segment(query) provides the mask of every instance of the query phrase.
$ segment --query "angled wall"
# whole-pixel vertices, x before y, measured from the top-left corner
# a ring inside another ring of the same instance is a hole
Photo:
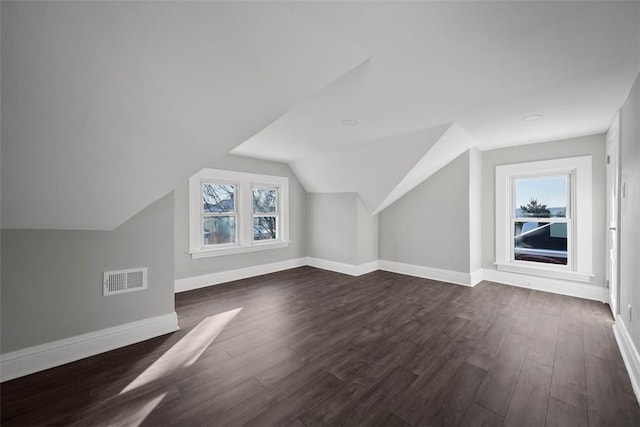
[[[173,194],[169,194],[152,204],[112,231],[20,230],[2,230],[2,303],[1,322],[2,326],[1,349],[2,354],[16,351],[151,318],[172,314],[174,310],[173,277]],[[102,296],[103,271],[148,267],[148,289],[139,291],[109,296]]]
[[[383,260],[462,273],[470,273],[469,174],[469,151],[466,151],[388,207],[379,214],[379,258]]]
[[[2,160],[3,228],[111,230],[176,187],[184,179],[226,153],[369,57],[369,53],[334,31],[306,19],[287,4],[228,2],[2,2]]]

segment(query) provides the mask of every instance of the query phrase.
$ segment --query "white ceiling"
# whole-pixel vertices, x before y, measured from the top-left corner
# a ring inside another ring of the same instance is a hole
[[[372,211],[381,209],[425,178],[462,147],[476,145],[482,149],[604,132],[630,89],[640,65],[640,3],[636,2],[392,2],[200,3],[182,2],[60,3],[2,2],[2,227],[112,229],[226,152],[290,163],[308,191],[358,191]],[[366,167],[386,158],[395,165],[383,174]],[[381,179],[375,190],[366,178],[372,173]],[[539,121],[523,121],[531,114],[543,114]],[[343,119],[358,120],[357,126],[342,126]]]
[[[312,192],[357,192],[370,212],[375,211],[385,198],[432,148],[442,137],[450,126],[444,125],[357,144],[352,144],[343,149],[324,152],[299,159],[291,163],[291,167],[301,181],[307,191]]]
[[[360,3],[300,4],[295,7],[298,12],[328,26],[371,52],[371,58],[289,112],[234,150],[236,154],[289,162],[308,190],[317,192],[358,191],[372,212],[379,212],[459,154],[459,149],[471,145],[482,149],[544,141],[605,132],[624,100],[638,71],[640,60],[640,3],[584,2],[472,2]],[[385,181],[387,185],[375,185],[398,153],[377,156],[378,174],[373,180],[367,166],[382,137],[388,139],[387,153],[405,149],[391,141],[412,130],[433,128],[454,122],[456,131],[436,144],[426,137],[424,147],[433,147],[416,166],[405,168],[403,181]],[[358,120],[358,126],[342,126],[343,119]],[[543,115],[535,121],[522,120],[530,115]]]
[[[452,122],[457,123],[476,139],[482,149],[605,132],[628,92],[639,68],[640,2],[544,2],[454,2],[306,3],[296,5],[296,11],[337,31],[371,52],[370,59],[294,109],[236,149],[235,153],[286,161],[315,154],[319,151]],[[342,127],[342,119],[356,119],[360,123],[354,127]],[[542,113],[543,119],[527,123],[522,118]]]

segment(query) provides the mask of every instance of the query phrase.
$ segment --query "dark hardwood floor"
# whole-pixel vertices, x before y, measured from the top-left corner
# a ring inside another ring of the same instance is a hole
[[[307,267],[175,295],[181,330],[177,332],[5,383],[1,387],[2,425],[206,425],[300,426],[317,425],[405,426],[409,425],[530,426],[640,426],[640,411],[612,333],[612,318],[605,304],[486,282],[470,288],[379,271],[356,278]]]

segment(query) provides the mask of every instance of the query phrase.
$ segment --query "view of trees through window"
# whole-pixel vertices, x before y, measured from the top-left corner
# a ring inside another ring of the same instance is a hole
[[[514,217],[513,221],[514,239],[514,260],[567,265],[568,261],[568,221],[569,179],[568,175],[514,179]]]
[[[235,243],[237,239],[238,215],[238,210],[236,198],[236,186],[227,184],[208,183],[204,182],[202,186],[202,228],[204,245],[213,245]],[[277,231],[278,221],[278,188],[253,186],[252,191],[253,241],[276,239],[278,235]]]
[[[277,188],[267,188],[255,187],[252,189],[253,203],[253,240],[269,240],[277,238],[277,218],[278,192]]]
[[[202,185],[203,211],[202,219],[203,235],[203,245],[212,245],[230,243],[236,242],[236,237],[237,215],[235,203],[235,186],[231,185],[204,183]]]

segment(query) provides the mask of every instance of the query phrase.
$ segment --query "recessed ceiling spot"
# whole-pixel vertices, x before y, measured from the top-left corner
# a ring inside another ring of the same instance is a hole
[[[541,116],[543,115],[537,114],[533,115],[531,115],[524,118],[523,120],[528,121],[532,121],[537,120],[543,117]]]
[[[358,123],[358,121],[354,119],[345,119],[341,121],[341,124],[344,126],[356,126]]]

